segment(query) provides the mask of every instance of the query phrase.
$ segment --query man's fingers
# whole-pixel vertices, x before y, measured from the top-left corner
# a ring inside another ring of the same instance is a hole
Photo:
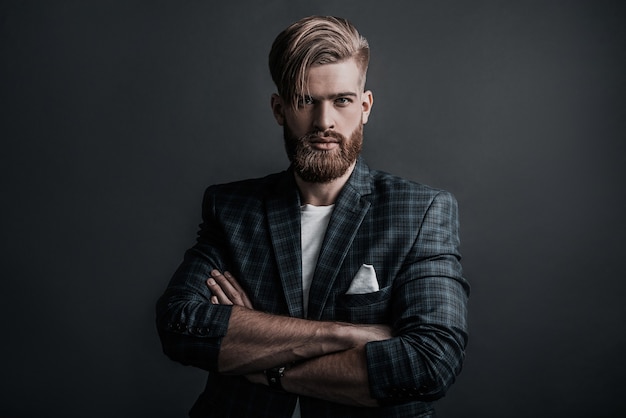
[[[236,290],[238,297],[240,297],[243,304],[243,306],[253,309],[252,304],[244,290],[241,287],[234,277],[230,272],[226,271],[224,275],[227,279],[233,288]]]
[[[226,276],[217,270],[213,270],[211,273],[212,278],[216,281],[225,296],[234,304],[240,304],[241,299],[239,290],[231,283],[227,276]]]
[[[210,300],[212,304],[232,305],[233,303],[224,292],[220,285],[215,279],[211,277],[207,280],[207,284],[213,295],[212,295]]]
[[[217,304],[233,304],[246,307],[253,309],[252,304],[243,290],[239,285],[234,277],[230,273],[226,272],[223,274],[217,270],[213,270],[211,273],[211,277],[206,281],[213,295],[217,297]],[[210,301],[215,304],[213,297]]]

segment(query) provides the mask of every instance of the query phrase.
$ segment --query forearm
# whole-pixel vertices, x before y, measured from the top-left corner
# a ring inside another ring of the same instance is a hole
[[[231,374],[244,374],[256,372],[279,365],[313,358],[353,348],[367,338],[367,331],[349,324],[315,321],[263,313],[238,306],[233,306],[226,335],[222,339],[218,363],[219,372]]]
[[[282,386],[288,392],[348,405],[373,407],[378,405],[378,401],[370,396],[366,359],[363,345],[352,349],[312,359],[287,370],[282,380]]]

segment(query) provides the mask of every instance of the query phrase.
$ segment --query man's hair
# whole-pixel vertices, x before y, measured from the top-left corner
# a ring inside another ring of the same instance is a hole
[[[269,56],[269,65],[272,78],[278,90],[278,94],[288,103],[295,107],[299,98],[305,94],[307,72],[311,66],[338,62],[354,58],[361,72],[361,87],[364,88],[367,69],[369,61],[369,46],[367,41],[350,22],[342,18],[327,16],[310,16],[297,21],[288,27],[277,36],[272,46]]]

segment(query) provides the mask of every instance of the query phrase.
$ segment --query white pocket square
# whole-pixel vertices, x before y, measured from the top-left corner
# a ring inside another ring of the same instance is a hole
[[[359,269],[357,273],[353,279],[349,288],[346,294],[350,295],[370,293],[374,292],[379,291],[379,286],[375,271],[373,265],[363,264]]]

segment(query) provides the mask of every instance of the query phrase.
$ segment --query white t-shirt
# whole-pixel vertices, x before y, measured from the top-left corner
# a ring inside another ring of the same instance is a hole
[[[301,207],[301,235],[302,269],[303,303],[305,318],[308,312],[308,304],[311,285],[321,247],[332,212],[335,205],[325,206],[315,206],[306,204]],[[301,418],[299,399],[298,399],[292,418]]]
[[[303,302],[305,317],[308,311],[308,302],[311,285],[323,239],[335,205],[325,206],[315,206],[307,204],[301,207],[301,234],[302,268]]]

